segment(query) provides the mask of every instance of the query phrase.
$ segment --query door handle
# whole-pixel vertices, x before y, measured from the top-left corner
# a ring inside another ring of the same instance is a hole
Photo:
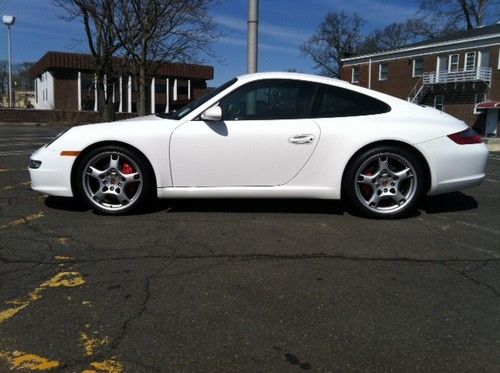
[[[289,138],[288,139],[289,142],[295,144],[308,144],[313,142],[315,138],[314,135],[310,134],[299,134],[301,135],[296,135]]]

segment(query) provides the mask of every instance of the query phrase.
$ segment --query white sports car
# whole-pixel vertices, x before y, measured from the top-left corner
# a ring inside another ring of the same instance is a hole
[[[128,213],[142,206],[148,198],[155,195],[160,198],[218,198],[229,197],[341,199],[360,213],[372,217],[392,218],[402,216],[415,209],[420,198],[425,195],[444,193],[478,185],[484,179],[488,152],[480,137],[463,122],[433,108],[423,107],[336,79],[292,73],[259,73],[235,78],[173,114],[158,114],[111,123],[87,125],[71,128],[31,155],[29,170],[33,189],[50,195],[61,196],[76,196],[98,211],[110,214]]]

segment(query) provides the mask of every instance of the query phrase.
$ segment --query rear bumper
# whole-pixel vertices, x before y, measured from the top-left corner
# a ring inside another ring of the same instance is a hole
[[[28,168],[31,180],[31,187],[33,190],[55,196],[73,197],[73,194],[71,184],[71,171],[75,158],[73,157],[60,156],[59,151],[49,149],[42,147],[31,155],[30,159],[40,161],[42,162],[39,168]]]
[[[479,185],[485,177],[485,172],[489,153],[485,144],[476,144],[460,145],[453,142],[447,137],[443,137],[424,143],[418,145],[428,160],[432,178],[431,186],[428,194],[433,195],[461,190]]]

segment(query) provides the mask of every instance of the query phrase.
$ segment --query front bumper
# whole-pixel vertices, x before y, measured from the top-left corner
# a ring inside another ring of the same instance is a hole
[[[31,187],[33,190],[55,196],[73,197],[71,182],[71,170],[76,157],[61,156],[58,150],[42,147],[30,156],[31,161],[41,161],[40,168],[28,168],[31,180]]]

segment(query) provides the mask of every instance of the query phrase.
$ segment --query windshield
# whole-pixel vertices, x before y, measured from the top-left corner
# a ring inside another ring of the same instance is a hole
[[[213,90],[193,101],[179,110],[175,112],[169,113],[157,113],[156,116],[163,118],[173,119],[177,120],[182,118],[191,112],[195,109],[209,100],[232,85],[237,81],[237,78],[234,78],[229,81],[223,84],[217,88]]]

